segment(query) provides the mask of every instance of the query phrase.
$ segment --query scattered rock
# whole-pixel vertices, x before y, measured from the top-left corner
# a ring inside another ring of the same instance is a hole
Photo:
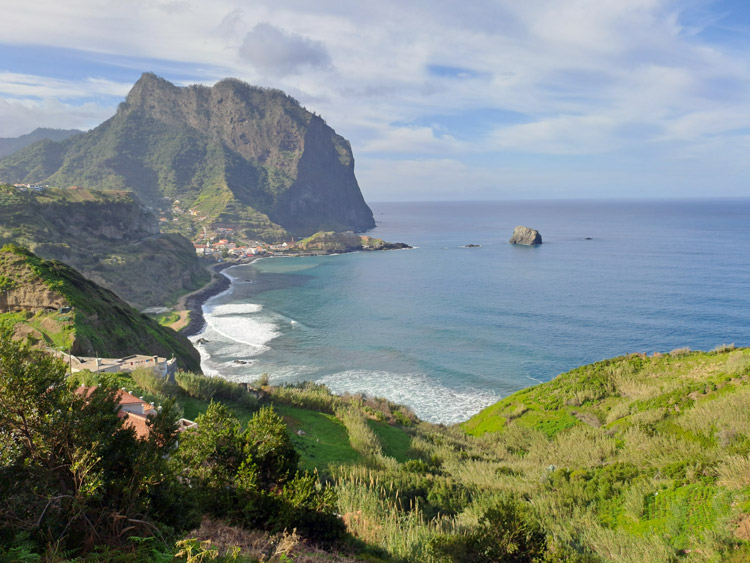
[[[542,244],[542,237],[538,231],[524,226],[516,226],[509,241],[510,244],[527,245],[535,245]]]

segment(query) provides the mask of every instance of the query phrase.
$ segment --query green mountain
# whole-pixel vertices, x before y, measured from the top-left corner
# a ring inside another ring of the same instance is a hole
[[[208,281],[208,274],[198,261],[191,243],[179,234],[159,234],[158,219],[129,192],[47,188],[40,192],[19,190],[12,186],[0,184],[0,244],[15,243],[29,248],[41,257],[60,260],[72,266],[97,283],[115,292],[128,302],[140,308],[163,304],[179,293],[196,289]]]
[[[195,220],[178,223],[185,234],[192,234],[209,225],[232,226],[247,237],[278,241],[290,235],[308,235],[321,230],[364,230],[375,226],[371,211],[363,199],[354,174],[354,161],[349,143],[326,124],[324,120],[301,107],[297,101],[280,91],[254,87],[234,79],[224,79],[212,87],[198,86],[178,87],[148,72],[140,78],[112,118],[87,133],[57,143],[48,141],[37,143],[0,161],[0,179],[11,182],[41,182],[63,187],[73,184],[90,188],[133,190],[147,204],[167,215],[181,216],[187,213]]]
[[[119,357],[137,353],[149,355],[175,356],[183,369],[200,370],[200,356],[187,339],[140,313],[110,291],[85,278],[75,270],[61,262],[41,259],[26,249],[15,245],[7,245],[0,249],[0,326],[12,328],[16,335],[27,337],[37,344],[44,347],[71,349],[73,354]]]
[[[30,133],[14,138],[0,138],[0,156],[8,155],[23,148],[41,140],[61,141],[82,132],[82,131],[73,129],[67,130],[44,128],[38,128]]]

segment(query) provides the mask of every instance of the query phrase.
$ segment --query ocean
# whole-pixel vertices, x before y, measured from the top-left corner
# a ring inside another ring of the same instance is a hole
[[[750,345],[750,200],[714,200],[706,201],[572,201],[371,203],[378,226],[368,234],[393,242],[406,242],[415,249],[318,257],[264,259],[223,271],[233,280],[229,289],[204,304],[206,323],[199,346],[204,372],[236,381],[253,381],[267,372],[273,385],[309,380],[326,384],[334,393],[365,393],[408,405],[424,420],[448,424],[460,422],[508,394],[586,363],[633,352],[664,352],[683,347],[706,350],[722,344]],[[507,243],[516,224],[539,229],[544,243],[536,247],[518,247]]]

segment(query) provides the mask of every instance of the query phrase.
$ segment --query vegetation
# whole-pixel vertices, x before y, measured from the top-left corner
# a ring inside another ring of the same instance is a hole
[[[311,384],[275,388],[262,381],[252,386],[181,372],[174,383],[165,382],[146,370],[128,375],[77,375],[68,381],[72,387],[83,381],[132,388],[165,406],[170,400],[199,421],[198,430],[185,434],[163,470],[181,476],[170,487],[190,482],[192,490],[142,488],[139,497],[151,499],[139,518],[156,526],[164,540],[146,526],[136,529],[141,537],[154,536],[163,554],[183,553],[183,560],[215,550],[228,560],[252,553],[239,538],[250,529],[265,530],[268,549],[251,557],[305,557],[304,537],[332,551],[334,560],[431,561],[743,561],[750,557],[750,468],[747,430],[750,423],[750,351],[727,346],[708,353],[679,350],[667,355],[621,357],[578,368],[548,383],[509,396],[457,428],[421,423],[405,408],[361,395],[333,396],[323,386]],[[19,550],[25,545],[50,547],[49,537],[18,529],[5,544]],[[41,378],[35,389],[49,388],[45,372],[62,368],[36,361],[27,379]],[[121,551],[137,552],[129,540],[107,538]],[[235,540],[204,543],[229,527]],[[180,492],[179,525],[168,500]],[[186,533],[187,521],[194,525],[204,516],[202,527]],[[10,399],[30,409],[23,393]],[[99,433],[93,452],[109,443]],[[22,440],[1,459],[12,460]],[[288,543],[297,546],[291,551],[275,551]],[[91,548],[82,545],[72,554],[82,554]],[[54,512],[73,519],[77,512]],[[85,451],[79,443],[71,451]]]
[[[45,260],[18,246],[6,245],[0,249],[0,275],[17,286],[1,296],[10,312],[0,313],[0,325],[11,326],[22,336],[28,336],[44,347],[71,349],[76,354],[120,357],[135,353],[159,354],[166,357],[175,356],[183,368],[199,370],[199,356],[188,340],[135,310],[111,292],[84,278],[73,269],[60,262]],[[27,310],[32,306],[36,308],[36,312]]]
[[[75,393],[76,381],[65,382],[65,364],[13,340],[7,332],[0,335],[0,495],[0,560],[39,560],[40,551],[48,559],[112,560],[102,555],[113,549],[135,562],[146,553],[168,561],[178,549],[189,559],[208,547],[192,541],[167,541],[198,525],[203,514],[216,514],[236,524],[278,531],[295,529],[323,543],[337,539],[343,531],[343,524],[334,514],[335,492],[310,474],[297,471],[298,458],[281,419],[270,407],[260,408],[244,426],[224,404],[211,402],[197,419],[198,427],[181,435],[177,450],[177,413],[175,401],[165,399],[158,415],[149,419],[149,438],[139,439],[117,414],[118,407],[113,382],[123,377],[99,376],[99,387],[87,398]],[[152,537],[153,544],[144,548]]]
[[[362,238],[358,235],[352,232],[337,233],[332,231],[320,232],[298,242],[296,247],[304,251],[334,253],[349,252],[355,250],[361,250],[363,246]]]
[[[101,285],[116,291],[120,297],[142,308],[162,304],[175,298],[178,294],[197,289],[208,281],[210,274],[200,265],[191,242],[176,234],[159,234],[158,220],[130,192],[48,188],[41,192],[21,191],[12,186],[0,184],[0,245],[10,243],[27,247],[43,258],[60,260],[72,266]]]

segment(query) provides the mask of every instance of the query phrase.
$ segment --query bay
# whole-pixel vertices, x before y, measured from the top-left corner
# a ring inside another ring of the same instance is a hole
[[[205,372],[238,381],[252,381],[267,372],[273,385],[307,380],[325,383],[336,393],[362,392],[409,405],[422,419],[449,424],[462,421],[503,396],[589,362],[633,352],[667,352],[680,346],[707,350],[724,343],[750,345],[750,200],[707,200],[701,201],[559,201],[386,203],[371,204],[378,226],[371,234],[389,241],[410,243],[415,249],[318,257],[265,259],[225,270],[233,281],[229,290],[204,304],[207,325],[201,337],[209,342],[199,345]],[[539,229],[545,242],[536,248],[506,244],[516,224]]]

